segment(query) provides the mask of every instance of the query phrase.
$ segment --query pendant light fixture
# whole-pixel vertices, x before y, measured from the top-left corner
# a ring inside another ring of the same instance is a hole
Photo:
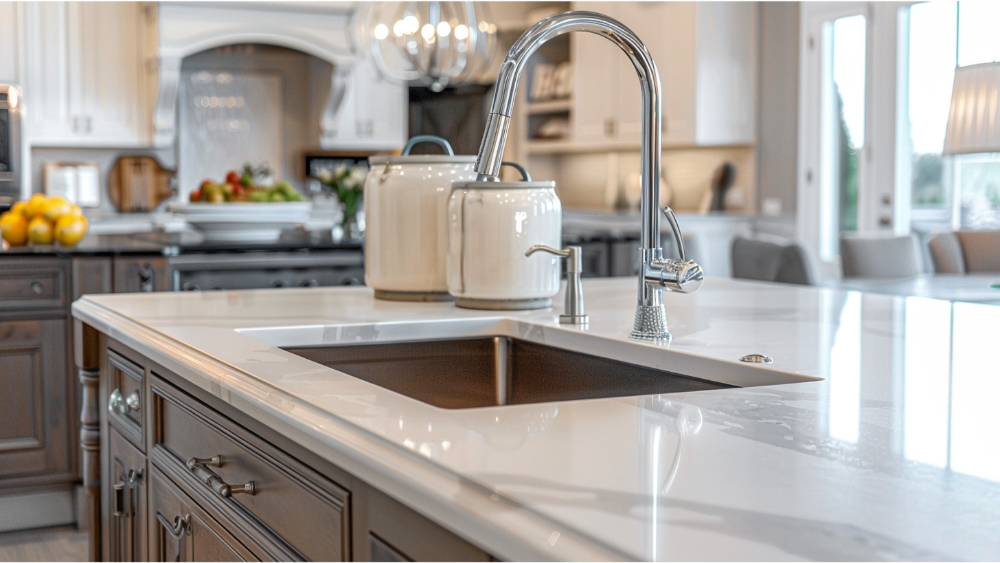
[[[477,74],[489,66],[495,50],[497,28],[484,4],[476,2],[378,2],[371,4],[360,22],[359,33],[380,72],[389,80],[422,83],[435,92],[441,92],[446,86],[460,84],[475,78]]]

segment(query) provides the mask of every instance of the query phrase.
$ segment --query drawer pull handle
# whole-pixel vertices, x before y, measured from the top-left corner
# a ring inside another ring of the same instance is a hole
[[[38,295],[42,293],[43,291],[43,286],[37,281],[33,281],[30,286],[31,289],[34,294]]]
[[[217,466],[221,466],[221,460],[219,456],[215,456],[207,460],[196,458],[191,458],[185,463],[189,470],[201,481],[215,492],[219,496],[223,498],[229,498],[235,494],[245,494],[254,495],[256,492],[254,481],[250,481],[242,485],[228,485],[222,478],[207,467],[206,461],[218,462]]]
[[[189,525],[190,514],[183,517],[176,515],[172,524],[160,513],[157,511],[156,516],[158,521],[167,531],[174,540],[179,542],[187,532]]]
[[[127,415],[131,411],[139,411],[140,407],[139,391],[133,391],[126,400],[123,396],[120,389],[116,388],[112,392],[109,398],[108,411],[113,414],[117,413],[123,416]]]
[[[176,543],[176,550],[177,554],[174,561],[181,561],[183,554],[183,542],[184,538],[190,531],[190,514],[183,516],[175,516],[172,525],[161,513],[157,512],[156,517],[159,523]]]

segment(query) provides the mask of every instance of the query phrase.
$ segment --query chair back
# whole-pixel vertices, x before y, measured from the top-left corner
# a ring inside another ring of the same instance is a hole
[[[960,242],[966,272],[970,273],[989,272],[1000,272],[1000,231],[960,231],[955,234]]]
[[[912,235],[896,236],[869,236],[846,234],[840,238],[840,250],[843,278],[862,277],[866,278],[883,279],[912,278],[922,273],[922,262],[916,237]]]
[[[815,285],[815,278],[811,260],[806,250],[798,244],[790,243],[781,243],[735,236],[731,246],[731,258],[732,274],[735,278],[806,285]]]

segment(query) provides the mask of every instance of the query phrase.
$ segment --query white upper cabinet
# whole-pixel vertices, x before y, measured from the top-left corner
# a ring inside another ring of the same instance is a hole
[[[0,83],[21,85],[23,63],[21,58],[22,54],[19,39],[22,32],[21,21],[22,4],[18,2],[0,2]]]
[[[388,150],[402,148],[406,143],[408,132],[408,89],[404,86],[391,83],[385,80],[370,61],[360,59],[344,71],[335,71],[331,95],[334,99],[328,110],[332,118],[324,116],[324,131],[320,146],[325,150],[349,149],[372,150]]]
[[[618,139],[621,105],[629,100],[629,86],[638,95],[637,80],[633,71],[632,84],[619,84],[618,69],[627,64],[631,68],[627,58],[615,45],[604,38],[590,33],[573,33],[570,37],[571,58],[574,68],[574,81],[572,123],[572,133],[574,142],[582,144],[596,144],[605,143]],[[574,10],[579,9],[601,13],[618,19],[620,3],[616,2],[587,2],[580,5],[574,5]]]
[[[757,9],[754,3],[730,2],[588,2],[574,5],[574,9],[596,11],[617,19],[632,30],[643,41],[657,65],[662,85],[662,121],[664,145],[720,145],[753,143],[754,139],[753,103],[755,86]],[[578,33],[573,37],[572,52],[575,84],[573,114],[574,143],[583,144],[608,144],[625,148],[640,147],[642,120],[641,92],[636,72],[628,58],[604,38]]]
[[[33,2],[24,4],[26,15],[25,45],[27,65],[24,91],[27,120],[26,132],[34,146],[94,146],[117,147],[147,146],[150,142],[151,99],[148,93],[144,34],[147,28],[143,6],[136,2]]]

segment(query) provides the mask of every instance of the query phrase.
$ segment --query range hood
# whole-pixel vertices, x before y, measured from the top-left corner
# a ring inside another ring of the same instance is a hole
[[[330,140],[337,139],[338,116],[351,112],[345,103],[350,82],[359,65],[368,65],[359,52],[353,37],[353,21],[356,5],[350,2],[221,2],[162,2],[158,4],[157,62],[158,74],[158,94],[153,116],[154,131],[153,142],[156,147],[173,146],[177,135],[178,94],[180,85],[182,60],[190,55],[221,46],[252,43],[260,43],[284,47],[307,53],[333,65],[330,92],[321,117],[321,145],[331,145]]]

